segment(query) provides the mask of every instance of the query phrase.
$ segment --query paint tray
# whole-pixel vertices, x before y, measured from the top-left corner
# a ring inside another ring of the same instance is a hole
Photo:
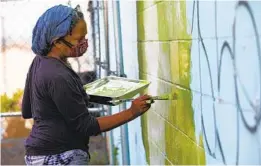
[[[126,78],[111,76],[109,76],[95,81],[91,83],[84,85],[84,88],[89,96],[89,102],[107,105],[111,105],[112,106],[120,104],[122,102],[116,102],[119,100],[128,99],[133,97],[141,92],[149,86],[150,82],[145,80],[135,80]]]

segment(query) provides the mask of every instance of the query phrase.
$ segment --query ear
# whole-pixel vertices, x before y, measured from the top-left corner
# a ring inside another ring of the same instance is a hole
[[[54,46],[58,48],[61,48],[62,46],[62,42],[59,40],[54,40],[53,43]]]

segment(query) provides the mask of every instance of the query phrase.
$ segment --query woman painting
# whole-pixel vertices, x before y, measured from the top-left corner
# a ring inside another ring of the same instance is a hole
[[[61,5],[57,5],[47,10],[38,20],[33,30],[32,43],[32,50],[36,55],[29,69],[27,76],[22,104],[22,115],[24,119],[34,118],[34,124],[31,132],[25,142],[25,146],[26,152],[25,161],[27,165],[84,165],[88,164],[89,158],[88,147],[89,137],[115,128],[132,120],[146,112],[151,106],[145,102],[151,97],[147,95],[142,96],[134,100],[130,108],[113,115],[95,118],[88,113],[88,97],[83,87],[83,85],[79,77],[71,68],[67,62],[67,58],[82,56],[86,51],[88,47],[88,42],[86,38],[87,30],[86,22],[84,20],[83,13],[76,9]]]

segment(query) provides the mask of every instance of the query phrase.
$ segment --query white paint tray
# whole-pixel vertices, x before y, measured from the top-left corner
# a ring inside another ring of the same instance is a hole
[[[117,105],[121,103],[119,102],[112,102],[115,101],[132,98],[133,97],[141,92],[149,86],[150,82],[146,80],[135,80],[126,78],[111,76],[109,76],[95,81],[91,83],[84,85],[84,88],[89,96],[89,101],[95,103],[109,105]]]

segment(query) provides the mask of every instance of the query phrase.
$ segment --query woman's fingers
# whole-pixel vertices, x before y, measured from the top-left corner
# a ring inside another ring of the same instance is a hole
[[[151,106],[152,102],[153,103],[155,102],[150,98],[152,97],[148,95],[144,95],[142,96],[141,96],[137,98],[133,101],[131,106],[134,116],[136,116],[141,115],[147,111],[148,111]]]
[[[143,101],[148,100],[152,97],[148,95],[144,95],[139,98]]]

